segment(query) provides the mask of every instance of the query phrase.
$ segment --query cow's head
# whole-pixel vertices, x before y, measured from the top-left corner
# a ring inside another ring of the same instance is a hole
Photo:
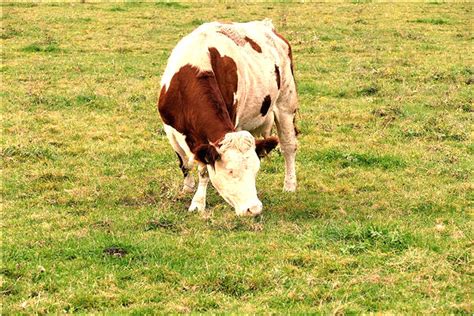
[[[211,144],[201,145],[196,152],[196,159],[206,164],[211,181],[213,185],[219,193],[235,210],[238,215],[257,215],[261,213],[262,209],[262,204],[257,195],[256,186],[256,175],[260,167],[260,159],[268,153],[278,145],[278,140],[275,136],[256,141],[252,135],[246,131],[239,131],[226,134],[223,140],[217,144]]]

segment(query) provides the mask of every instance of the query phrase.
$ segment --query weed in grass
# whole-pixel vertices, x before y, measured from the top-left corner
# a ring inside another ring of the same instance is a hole
[[[451,24],[451,23],[449,20],[441,18],[419,18],[415,20],[412,22],[420,23],[424,23],[436,25],[440,25]]]

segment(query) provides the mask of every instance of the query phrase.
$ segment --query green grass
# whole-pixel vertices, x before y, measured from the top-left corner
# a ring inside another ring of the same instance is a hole
[[[231,313],[374,313],[472,314],[473,272],[472,263],[473,141],[473,114],[472,5],[459,3],[375,4],[356,1],[342,4],[215,4],[212,10],[205,4],[156,3],[90,4],[2,4],[2,84],[1,91],[2,225],[1,274],[2,314],[33,313],[175,313],[186,312]],[[204,21],[247,21],[269,17],[293,45],[296,78],[300,95],[298,171],[299,187],[297,194],[282,193],[284,161],[278,150],[263,161],[257,184],[265,215],[256,219],[236,217],[231,208],[209,187],[207,214],[187,213],[191,196],[179,196],[182,178],[176,158],[164,135],[156,107],[160,78],[170,52],[179,39]]]

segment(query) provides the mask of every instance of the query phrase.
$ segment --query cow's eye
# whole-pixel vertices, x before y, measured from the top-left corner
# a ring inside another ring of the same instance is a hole
[[[234,172],[233,170],[228,170],[228,174],[232,176],[233,176]]]

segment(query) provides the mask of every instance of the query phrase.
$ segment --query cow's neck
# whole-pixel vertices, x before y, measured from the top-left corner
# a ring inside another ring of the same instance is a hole
[[[193,152],[200,145],[210,143],[216,143],[223,138],[226,134],[235,130],[215,77],[211,71],[201,71],[197,68],[190,65],[186,65],[181,68],[173,77],[167,90],[159,106],[161,115],[166,123],[172,126],[177,130],[185,135],[187,144]]]

